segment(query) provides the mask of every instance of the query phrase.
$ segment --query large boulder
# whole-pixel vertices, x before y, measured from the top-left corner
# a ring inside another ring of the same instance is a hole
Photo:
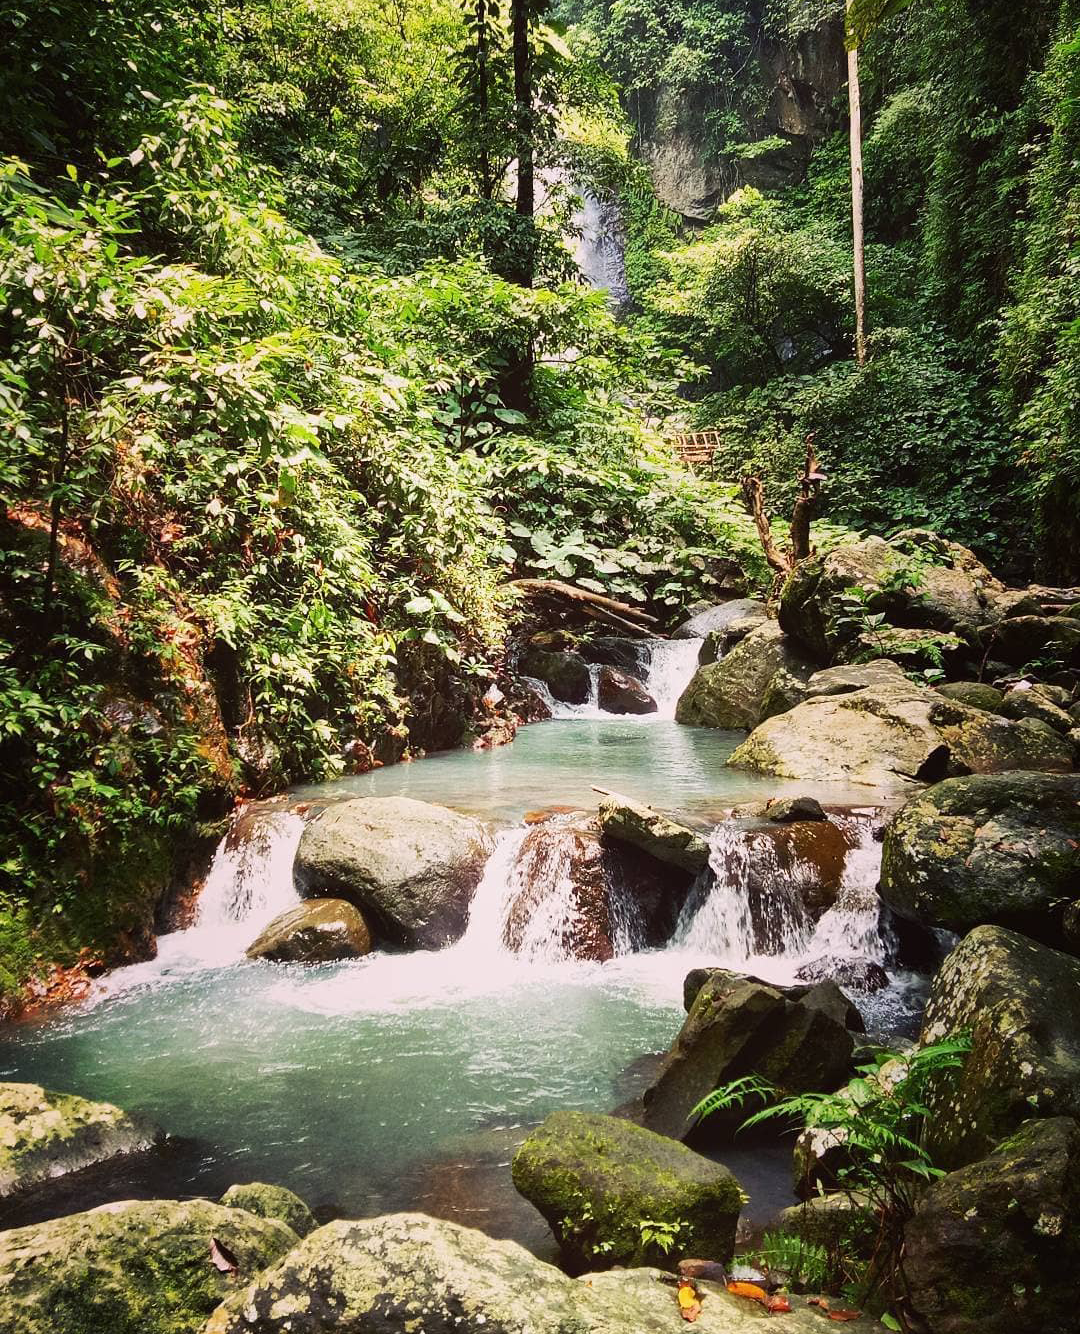
[[[739,1184],[728,1170],[671,1139],[619,1118],[575,1111],[556,1111],[528,1136],[512,1160],[514,1186],[543,1214],[559,1243],[566,1263],[575,1270],[662,1261],[664,1253],[643,1235],[642,1220],[674,1228],[680,1252],[727,1261],[732,1253],[742,1200]]]
[[[770,621],[753,630],[719,661],[699,667],[677,704],[676,720],[683,724],[733,729],[753,728],[761,720],[763,703],[770,681],[778,671],[783,670],[793,675],[809,675],[813,666],[798,653],[776,623]]]
[[[673,866],[691,875],[698,875],[708,867],[710,852],[708,843],[702,834],[649,807],[620,796],[612,795],[604,800],[599,806],[599,821],[604,840],[615,845],[636,848],[656,860]]]
[[[1016,666],[1022,666],[1040,659],[1058,660],[1065,666],[1080,666],[1080,620],[1067,616],[1019,616],[1000,621],[987,636],[987,654],[997,660]]]
[[[659,1075],[643,1096],[643,1124],[654,1131],[698,1145],[725,1141],[752,1109],[732,1107],[693,1124],[690,1113],[696,1104],[717,1087],[744,1075],[757,1074],[791,1093],[835,1088],[848,1077],[853,1050],[853,1038],[832,1013],[805,998],[790,1001],[780,989],[733,974],[717,972],[702,986]]]
[[[637,947],[661,945],[668,939],[678,919],[691,879],[687,872],[601,839],[599,823],[583,812],[551,817],[533,826],[524,839],[511,873],[512,888],[503,923],[503,942],[513,951],[532,958],[577,958],[603,962]]]
[[[898,681],[839,695],[812,698],[760,724],[731,756],[728,763],[795,780],[842,781],[878,786],[892,786],[907,781],[932,781],[962,773],[988,773],[1017,769],[1070,773],[1074,764],[1071,743],[1050,731],[1037,730],[1031,723],[1016,723],[944,698],[933,691],[911,683]]]
[[[947,958],[933,984],[921,1040],[925,1045],[964,1031],[971,1033],[972,1049],[963,1067],[931,1094],[926,1144],[935,1160],[945,1167],[961,1167],[979,1158],[1031,1116],[1080,1116],[1080,961],[997,926],[981,926],[969,933]]]
[[[110,1104],[91,1101],[70,1094],[53,1092],[31,1083],[0,1083],[0,1198],[29,1189],[45,1181],[128,1154],[148,1150],[162,1137],[162,1132],[150,1122]]]
[[[476,1231],[419,1214],[399,1214],[351,1222],[334,1222],[309,1236],[276,1266],[236,1292],[214,1313],[202,1334],[378,1334],[514,1334],[669,1334],[678,1318],[673,1290],[655,1269],[615,1270],[572,1279],[511,1241],[496,1241]],[[812,1334],[822,1326],[819,1314],[798,1304],[791,1313],[767,1317],[759,1305],[729,1294],[721,1286],[702,1282],[705,1299],[697,1327],[703,1334],[758,1334],[761,1319],[768,1318],[771,1334]],[[867,1317],[845,1325],[854,1334],[881,1333],[882,1327]]]
[[[850,601],[858,589],[869,613],[884,613],[891,626],[948,631],[955,627],[996,623],[1010,606],[1008,591],[968,549],[915,529],[888,542],[873,536],[799,563],[782,589],[779,617],[782,628],[822,662],[830,662],[841,647],[860,634],[859,619],[851,614]]]
[[[787,671],[777,672],[771,680],[764,695],[761,721],[787,711],[811,698],[850,694],[868,687],[881,686],[905,686],[909,680],[898,663],[886,658],[880,658],[866,663],[839,665],[814,672],[809,677],[796,675]]]
[[[366,797],[337,802],[305,826],[293,872],[303,897],[333,897],[345,899],[361,910],[381,938],[393,944],[416,948],[437,948],[459,937],[465,929],[470,902],[492,848],[491,836],[479,821],[439,806],[402,797]]]
[[[193,1334],[239,1282],[247,1282],[266,1266],[278,1262],[299,1240],[284,1223],[201,1200],[182,1201],[154,1200],[111,1203],[90,1211],[0,1233],[0,1329],[19,1334]],[[213,1240],[236,1260],[237,1273],[222,1272],[211,1256]]]
[[[282,1186],[259,1182],[233,1184],[222,1197],[220,1203],[227,1208],[244,1210],[259,1217],[275,1219],[283,1223],[302,1239],[318,1227],[316,1219],[306,1203],[292,1191]]]
[[[648,692],[642,682],[635,677],[610,666],[602,666],[598,675],[598,705],[601,710],[615,714],[643,715],[657,711],[657,702]]]
[[[1070,731],[1074,724],[1073,719],[1059,701],[1059,696],[1064,695],[1068,699],[1066,691],[1058,692],[1055,687],[1023,682],[1005,695],[999,710],[1002,716],[1015,720],[1034,717],[1063,733]]]
[[[635,677],[643,678],[647,671],[651,651],[649,640],[623,638],[615,636],[599,636],[589,640],[583,640],[578,644],[577,651],[588,663],[610,666]]]
[[[962,933],[986,922],[1012,927],[1049,944],[1080,945],[1080,937],[1070,940],[1070,908],[1080,897],[1080,775],[1012,773],[951,778],[910,799],[894,816],[885,834],[880,893],[894,911],[926,925]]]
[[[350,903],[341,899],[314,899],[279,914],[262,931],[246,952],[248,958],[284,962],[318,963],[360,957],[370,952],[373,946],[370,932],[360,912]]]
[[[1076,1304],[1076,1277],[1080,1269],[1080,1128],[1071,1117],[1027,1121],[990,1155],[931,1184],[904,1233],[905,1270],[912,1306],[935,1334],[1014,1334],[1018,1331],[1050,1331],[1061,1334],[1080,1328]]]
[[[714,632],[724,630],[735,621],[750,618],[761,621],[767,617],[767,610],[760,600],[740,598],[700,610],[695,613],[671,632],[672,639],[702,639]]]
[[[591,675],[588,664],[580,654],[567,650],[554,651],[530,645],[521,656],[518,663],[518,670],[524,675],[543,682],[556,700],[573,705],[586,704],[591,692]]]

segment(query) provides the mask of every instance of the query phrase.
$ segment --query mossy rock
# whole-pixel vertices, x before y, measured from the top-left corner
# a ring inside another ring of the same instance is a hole
[[[643,1094],[643,1124],[659,1133],[706,1146],[729,1140],[748,1112],[737,1107],[719,1111],[696,1123],[690,1119],[693,1107],[716,1088],[743,1075],[758,1074],[790,1093],[833,1090],[849,1076],[854,1040],[832,1006],[836,989],[830,982],[799,989],[792,1000],[780,989],[724,970],[714,970],[700,988],[682,1028],[655,1081]]]
[[[944,697],[973,708],[981,709],[995,714],[999,711],[1004,700],[1004,692],[991,685],[979,682],[960,681],[940,685],[936,687],[937,692]]]
[[[681,724],[729,729],[750,729],[762,720],[763,704],[770,681],[780,670],[795,676],[809,676],[813,666],[784,634],[775,622],[767,622],[753,630],[719,661],[699,667],[677,704],[676,719]]]
[[[988,923],[1012,927],[1054,946],[1080,944],[1067,938],[1063,922],[1067,910],[1080,896],[1080,776],[1025,773],[967,776],[940,783],[908,801],[893,817],[885,833],[880,890],[885,901],[899,914],[928,926],[960,932]]]
[[[227,1208],[242,1209],[259,1217],[278,1220],[286,1225],[301,1238],[305,1237],[319,1225],[306,1203],[293,1192],[282,1186],[258,1182],[232,1185],[222,1197],[220,1203]]]
[[[0,1233],[0,1329],[16,1334],[194,1334],[230,1291],[285,1255],[300,1239],[284,1223],[201,1200],[182,1201],[123,1201],[33,1226]],[[236,1258],[237,1274],[221,1272],[210,1257],[214,1238]]]
[[[1076,1311],[1076,1276],[1080,1269],[1080,1126],[1070,1117],[1028,1121],[990,1155],[931,1184],[905,1234],[905,1269],[914,1308],[936,1334],[1014,1334],[1018,1331],[1072,1331],[1080,1327]]]
[[[343,899],[314,899],[279,914],[262,931],[246,952],[248,958],[284,962],[319,963],[359,957],[368,954],[373,948],[371,932],[359,910]]]
[[[1080,960],[998,926],[981,926],[971,931],[946,959],[932,985],[921,1041],[929,1044],[967,1030],[973,1046],[962,1069],[936,1083],[930,1091],[926,1144],[934,1160],[947,1169],[964,1166],[983,1156],[1031,1115],[1080,1117]]]
[[[33,1083],[1,1083],[0,1088],[0,1198],[30,1189],[41,1182],[107,1161],[120,1155],[149,1150],[164,1134],[149,1121],[110,1104],[90,1101],[71,1094],[51,1092]]]
[[[472,1229],[419,1214],[399,1214],[351,1222],[337,1222],[315,1231],[278,1264],[230,1297],[213,1315],[201,1334],[405,1334],[669,1334],[680,1325],[674,1290],[657,1269],[613,1270],[572,1279],[511,1241],[496,1241]],[[732,1295],[721,1286],[702,1283],[706,1298],[696,1329],[702,1334],[756,1334],[766,1320],[771,1334],[812,1334],[823,1329],[821,1314],[796,1302],[791,1313],[769,1317],[757,1304]],[[882,1327],[866,1316],[843,1327],[853,1334],[882,1334]]]
[[[512,1171],[515,1187],[538,1208],[552,1228],[568,1264],[576,1270],[658,1262],[668,1255],[662,1244],[649,1238],[649,1228],[670,1238],[670,1252],[726,1260],[732,1252],[742,1196],[738,1183],[726,1167],[704,1158],[675,1141],[621,1119],[583,1112],[561,1111],[551,1115],[525,1141],[513,1159]]]

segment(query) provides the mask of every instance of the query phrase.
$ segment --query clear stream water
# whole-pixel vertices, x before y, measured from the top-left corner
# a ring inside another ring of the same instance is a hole
[[[778,785],[724,767],[738,735],[679,727],[669,717],[697,653],[693,645],[661,655],[651,681],[667,715],[626,720],[601,717],[589,706],[524,730],[512,745],[488,752],[447,754],[298,792],[304,800],[399,793],[478,814],[500,831],[463,940],[439,952],[375,955],[348,963],[311,967],[248,962],[242,953],[264,923],[295,900],[290,869],[303,818],[290,807],[271,806],[248,842],[219,848],[193,929],[161,938],[157,960],[111,973],[89,1001],[49,1019],[10,1027],[0,1034],[0,1078],[31,1080],[147,1113],[176,1138],[166,1153],[132,1161],[104,1181],[60,1187],[55,1202],[34,1205],[37,1216],[133,1195],[217,1195],[233,1181],[266,1180],[288,1185],[324,1213],[361,1215],[408,1207],[422,1208],[544,1247],[542,1223],[508,1191],[508,1158],[528,1127],[559,1106],[607,1111],[639,1090],[641,1057],[668,1048],[682,1021],[681,988],[687,969],[705,962],[735,965],[784,980],[805,956],[880,951],[875,910],[827,914],[814,931],[795,923],[781,955],[754,957],[740,918],[739,878],[720,830],[713,834],[714,863],[728,879],[688,908],[671,944],[663,950],[628,952],[603,965],[566,960],[552,947],[558,912],[535,924],[526,956],[509,953],[500,932],[526,812],[554,805],[594,807],[599,785],[713,822],[732,804],[777,792]],[[854,887],[874,885],[878,850],[866,833],[848,855],[846,878]],[[821,800],[869,803],[875,793],[817,788]],[[9,1205],[0,1223],[27,1221],[26,1206]],[[905,991],[888,992],[884,1005],[903,1008]]]

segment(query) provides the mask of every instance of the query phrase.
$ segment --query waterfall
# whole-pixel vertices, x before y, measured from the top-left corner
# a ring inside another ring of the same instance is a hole
[[[881,851],[868,820],[844,817],[836,820],[853,840],[845,858],[840,890],[834,903],[812,925],[799,894],[800,881],[812,879],[815,868],[797,863],[785,869],[778,865],[775,843],[763,832],[756,832],[735,820],[719,825],[710,836],[710,870],[688,898],[671,945],[717,966],[757,973],[777,982],[792,981],[801,965],[826,957],[884,963],[888,948],[880,926],[880,903],[876,891]]]
[[[160,936],[155,959],[117,970],[106,977],[101,991],[111,993],[168,976],[224,966],[238,962],[264,926],[278,914],[299,902],[293,883],[293,864],[305,819],[295,811],[254,806],[240,812],[217,847],[198,902],[196,920],[190,928]]]
[[[568,704],[554,698],[547,684],[535,678],[525,678],[548,707],[554,719],[596,719],[644,722],[673,720],[678,701],[696,671],[702,639],[656,640],[626,642],[642,653],[640,668],[630,674],[638,677],[657,704],[656,712],[640,715],[613,714],[600,709],[598,701],[599,676],[603,668],[597,664],[589,664],[590,684],[588,698],[582,704]]]
[[[702,640],[693,638],[648,641],[648,667],[644,684],[658,704],[657,717],[674,720],[677,703],[689,684],[697,669]]]
[[[794,888],[791,875],[781,871],[774,843],[735,821],[727,821],[710,834],[710,874],[688,901],[675,932],[675,943],[682,948],[705,953],[724,966],[740,968],[759,956],[802,955],[809,935],[807,915]]]
[[[460,948],[489,959],[499,954],[532,964],[554,964],[582,958],[600,961],[633,953],[641,944],[643,933],[640,911],[631,894],[609,867],[596,835],[573,817],[554,817],[537,825],[501,832],[473,900],[468,927]]]
[[[218,845],[199,900],[195,930],[206,931],[227,929],[243,924],[254,935],[275,916],[299,902],[293,884],[293,864],[304,824],[303,817],[293,811],[279,810],[269,814],[250,812],[240,817]]]
[[[600,200],[584,189],[581,196],[581,207],[574,214],[573,222],[576,232],[573,245],[574,257],[583,276],[592,288],[608,291],[615,306],[624,306],[629,300],[625,261],[625,234],[618,203],[614,200]]]

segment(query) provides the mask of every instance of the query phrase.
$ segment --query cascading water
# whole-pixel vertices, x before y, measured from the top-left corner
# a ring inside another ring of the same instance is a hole
[[[669,721],[674,719],[678,701],[696,671],[702,641],[698,639],[626,641],[629,648],[637,654],[638,670],[630,674],[638,677],[657,705],[656,712],[633,716],[642,721]],[[599,706],[599,680],[602,667],[596,664],[589,664],[590,684],[588,699],[583,703],[574,705],[555,699],[546,683],[534,678],[526,678],[556,719],[619,719],[625,721],[627,716],[604,711]]]
[[[691,895],[675,933],[672,946],[712,964],[759,975],[779,983],[793,982],[800,967],[823,957],[884,963],[888,947],[880,925],[880,905],[875,888],[880,866],[881,845],[874,840],[871,821],[854,817],[833,817],[850,839],[836,901],[813,924],[803,905],[799,887],[815,880],[816,868],[796,858],[788,866],[780,867],[774,841],[763,833],[756,834],[737,821],[725,821],[710,834],[710,873]]]
[[[304,824],[303,816],[292,810],[261,810],[257,807],[240,813],[218,846],[198,901],[195,923],[188,929],[160,936],[156,958],[109,974],[101,987],[106,994],[166,975],[226,966],[243,958],[245,950],[270,920],[299,901],[293,882],[293,864]]]

